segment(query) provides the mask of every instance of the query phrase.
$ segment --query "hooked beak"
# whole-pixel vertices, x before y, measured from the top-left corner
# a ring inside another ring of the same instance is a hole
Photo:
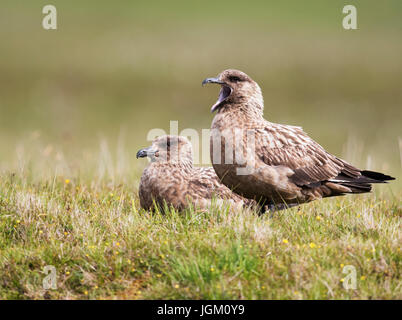
[[[219,78],[215,77],[217,78],[207,78],[202,81],[202,85],[204,86],[206,84],[211,83],[222,84],[220,85],[224,84],[224,82],[219,80]]]
[[[146,148],[142,149],[137,152],[136,156],[137,160],[139,158],[143,158],[148,156],[152,156],[155,155],[156,151],[152,150],[151,147]]]

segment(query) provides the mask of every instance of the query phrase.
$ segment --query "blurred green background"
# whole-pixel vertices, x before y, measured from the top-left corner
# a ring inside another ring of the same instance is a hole
[[[402,114],[402,1],[323,1],[65,1],[18,1],[2,0],[0,14],[0,169],[10,169],[34,159],[52,169],[55,163],[62,161],[72,176],[83,162],[109,157],[110,166],[118,169],[120,155],[124,152],[127,162],[124,166],[142,169],[146,163],[134,160],[134,154],[138,149],[149,144],[145,138],[151,128],[169,129],[169,120],[179,120],[179,130],[187,128],[209,128],[213,116],[209,111],[218,94],[218,87],[201,88],[201,81],[227,68],[235,68],[246,72],[260,84],[265,98],[265,116],[270,121],[301,126],[329,151],[357,164],[399,176],[401,172]],[[42,28],[42,7],[47,4],[54,4],[58,12],[58,29],[47,31]],[[357,8],[358,30],[342,29],[343,5],[354,4]]]

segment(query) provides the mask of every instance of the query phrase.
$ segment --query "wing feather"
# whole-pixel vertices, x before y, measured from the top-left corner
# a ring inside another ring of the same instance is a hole
[[[304,186],[313,185],[323,181],[336,178],[340,174],[353,178],[360,176],[360,170],[354,167],[342,160],[326,152],[324,148],[312,139],[299,127],[268,123],[266,127],[262,129],[257,129],[256,142],[257,153],[262,161],[266,164],[272,166],[286,166],[295,172],[289,179],[296,184],[300,186]]]
[[[236,194],[231,192],[231,190],[222,184],[219,179],[212,167],[197,167],[193,169],[192,176],[189,181],[188,188],[188,194],[194,197],[205,198],[210,199],[214,197],[237,200],[241,202],[242,198]]]

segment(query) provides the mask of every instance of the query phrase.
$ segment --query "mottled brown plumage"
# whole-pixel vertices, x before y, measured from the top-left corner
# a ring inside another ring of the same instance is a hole
[[[212,123],[211,146],[211,159],[215,170],[223,183],[237,193],[245,197],[258,200],[262,204],[270,206],[278,205],[283,208],[325,197],[341,195],[348,193],[362,193],[371,191],[371,183],[380,183],[394,178],[375,172],[361,170],[327,152],[304,132],[301,127],[277,124],[268,121],[263,118],[264,103],[260,87],[246,74],[237,70],[225,70],[216,78],[206,78],[203,83],[217,83],[221,85],[221,89],[218,100],[212,108],[212,112],[217,111]],[[246,174],[242,173],[246,160],[250,170]]]
[[[186,208],[190,205],[200,208],[205,209],[210,207],[214,198],[217,205],[228,205],[231,209],[255,205],[257,204],[253,201],[242,197],[234,193],[220,182],[212,167],[193,167],[193,161],[192,146],[186,137],[170,136],[163,136],[154,140],[150,147],[141,150],[137,153],[137,157],[149,157],[151,161],[142,174],[139,190],[140,203],[141,207],[147,210],[154,209],[154,202],[162,211],[166,205],[174,207],[175,209],[182,210]]]

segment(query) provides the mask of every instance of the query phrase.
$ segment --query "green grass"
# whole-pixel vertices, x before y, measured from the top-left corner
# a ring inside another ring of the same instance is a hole
[[[300,210],[292,209],[262,216],[250,211],[231,213],[215,209],[208,212],[192,210],[179,213],[172,210],[166,214],[146,212],[140,209],[135,186],[103,182],[96,179],[81,181],[77,178],[70,181],[60,177],[48,181],[34,182],[27,176],[16,174],[3,174],[0,183],[0,267],[1,281],[0,298],[5,299],[197,299],[401,299],[401,254],[400,250],[401,230],[400,220],[402,212],[398,195],[391,196],[387,186],[376,194],[326,200],[301,206]],[[355,266],[357,273],[357,290],[345,290],[342,284],[344,264]],[[57,290],[44,290],[41,284],[45,275],[41,272],[46,265],[53,265],[57,271]]]
[[[44,31],[41,26],[43,1],[20,2],[4,0],[0,13],[0,255],[0,299],[181,298],[401,299],[401,230],[402,84],[401,0],[353,1],[358,11],[358,30],[347,31],[341,28],[343,0],[277,1],[206,1],[193,4],[183,0],[151,2],[125,1],[52,1],[58,12],[58,31]],[[201,81],[208,76],[215,76],[225,68],[239,68],[260,83],[265,99],[265,117],[270,121],[300,126],[329,151],[357,166],[390,174],[398,179],[387,185],[375,186],[374,194],[326,200],[302,206],[298,215],[297,209],[278,212],[271,217],[244,211],[233,215],[218,211],[153,214],[140,210],[137,195],[139,179],[146,162],[134,160],[136,151],[148,145],[147,134],[153,128],[169,129],[169,120],[179,120],[179,129],[194,128],[197,132],[210,127],[212,116],[209,111],[218,94],[217,87],[201,88]],[[354,265],[357,272],[357,290],[345,290],[341,282],[343,275],[341,265]],[[58,289],[45,291],[42,286],[46,264],[56,267]]]

